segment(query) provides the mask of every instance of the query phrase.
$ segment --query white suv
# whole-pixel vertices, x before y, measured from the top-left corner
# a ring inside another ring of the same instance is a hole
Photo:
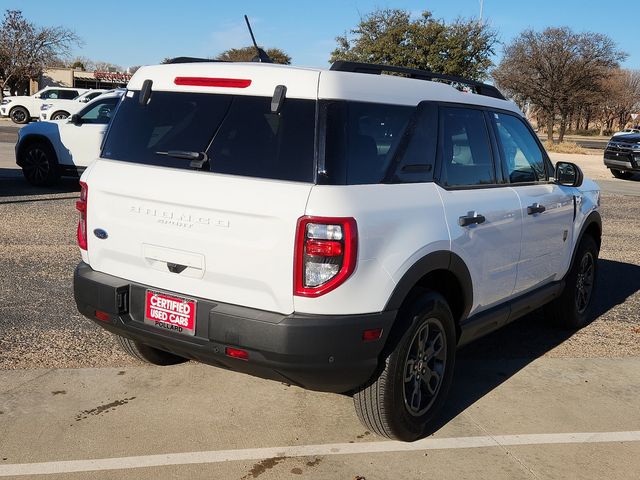
[[[10,117],[13,122],[19,124],[27,123],[32,119],[39,119],[41,105],[48,100],[61,99],[73,99],[87,91],[87,89],[63,87],[47,87],[30,96],[14,96],[4,98],[0,104],[0,115]]]
[[[553,165],[520,111],[491,86],[416,70],[340,62],[327,71],[265,64],[219,63],[173,64],[141,68],[133,77],[106,136],[100,157],[82,175],[78,237],[82,258],[73,278],[78,311],[116,335],[126,351],[153,364],[170,364],[190,359],[311,389],[352,394],[358,416],[371,431],[392,438],[413,441],[431,430],[452,381],[456,348],[548,303],[548,314],[567,327],[577,328],[589,321],[601,234],[598,187],[569,162]],[[467,85],[468,94],[443,82]],[[378,75],[385,71],[401,72],[404,76]]]
[[[63,176],[79,176],[85,169],[99,154],[102,141],[113,113],[124,91],[116,90],[101,95],[88,103],[77,103],[83,108],[68,119],[35,122],[21,128],[18,132],[18,139],[15,146],[16,164],[22,168],[25,179],[34,186],[52,186]]]
[[[107,90],[101,89],[91,89],[72,99],[50,99],[42,104],[40,108],[40,114],[39,119],[44,121],[51,120],[60,120],[65,119],[78,112],[89,102],[95,98],[107,92]]]

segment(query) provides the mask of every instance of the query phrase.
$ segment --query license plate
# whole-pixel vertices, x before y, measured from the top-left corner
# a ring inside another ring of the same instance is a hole
[[[197,301],[190,299],[162,293],[147,289],[146,293],[144,322],[169,331],[176,333],[195,336],[195,322],[197,306]]]

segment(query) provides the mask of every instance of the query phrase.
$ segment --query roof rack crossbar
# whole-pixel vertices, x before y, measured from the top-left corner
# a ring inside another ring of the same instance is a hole
[[[454,82],[473,87],[476,94],[482,95],[505,100],[505,98],[502,94],[495,86],[457,76],[442,74],[423,70],[394,66],[387,65],[345,61],[337,61],[332,64],[330,69],[336,71],[371,74],[380,75],[384,72],[391,72],[403,74],[410,78],[431,81],[435,79],[444,80],[448,82]]]

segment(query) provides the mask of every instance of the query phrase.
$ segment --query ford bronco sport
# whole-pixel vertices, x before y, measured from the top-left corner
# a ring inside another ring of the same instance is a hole
[[[553,165],[519,109],[492,86],[429,72],[340,61],[327,70],[265,64],[200,62],[143,67],[132,78],[107,133],[99,158],[82,174],[77,235],[82,257],[73,281],[78,311],[115,335],[127,353],[159,366],[191,359],[313,390],[352,394],[358,416],[368,429],[387,437],[410,441],[429,433],[450,387],[457,348],[546,304],[547,314],[565,327],[578,328],[588,322],[595,285],[601,234],[598,187],[569,162]]]

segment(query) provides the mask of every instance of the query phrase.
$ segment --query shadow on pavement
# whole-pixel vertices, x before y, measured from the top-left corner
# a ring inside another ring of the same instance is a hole
[[[16,168],[0,168],[0,203],[6,203],[2,197],[15,197],[32,196],[47,195],[65,193],[75,193],[80,191],[79,183],[77,178],[61,178],[56,185],[49,187],[36,187],[29,184],[24,178],[20,169]]]
[[[532,362],[568,339],[575,332],[558,329],[545,320],[542,309],[539,310],[461,349],[457,356],[456,370],[448,401],[440,417],[436,430],[443,426],[463,411],[524,368]],[[606,313],[640,290],[640,266],[600,258],[597,290],[592,315],[594,319]],[[628,320],[638,322],[636,318]]]

